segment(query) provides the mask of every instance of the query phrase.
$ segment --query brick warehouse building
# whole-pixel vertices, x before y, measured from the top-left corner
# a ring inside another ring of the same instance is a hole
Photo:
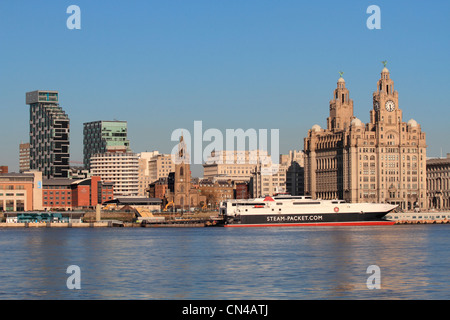
[[[89,178],[77,180],[65,179],[43,179],[42,201],[44,209],[49,210],[53,210],[57,209],[62,210],[72,210],[78,208],[84,208],[93,207],[106,201],[112,200],[114,196],[112,184],[102,183],[101,179],[97,175]]]

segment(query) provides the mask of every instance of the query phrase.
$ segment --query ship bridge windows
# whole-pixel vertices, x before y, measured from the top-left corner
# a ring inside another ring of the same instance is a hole
[[[319,202],[310,201],[308,202],[293,202],[293,205],[317,205],[321,203]]]
[[[261,202],[263,203],[251,202],[244,202],[240,203],[236,202],[232,202],[227,204],[230,205],[234,207],[239,206],[265,206],[265,203]]]

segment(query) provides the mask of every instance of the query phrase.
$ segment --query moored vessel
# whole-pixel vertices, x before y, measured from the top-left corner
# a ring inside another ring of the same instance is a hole
[[[271,197],[259,198],[244,200],[231,200],[222,203],[220,209],[220,216],[225,227],[291,226],[348,226],[371,225],[393,225],[394,222],[383,219],[385,215],[395,209],[398,206],[384,203],[348,203],[343,200],[315,200],[308,196],[294,196],[283,194]]]

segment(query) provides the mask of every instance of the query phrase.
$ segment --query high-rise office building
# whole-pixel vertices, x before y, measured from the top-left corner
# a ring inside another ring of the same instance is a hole
[[[26,93],[26,102],[30,107],[30,168],[38,170],[42,172],[44,177],[67,177],[69,168],[69,117],[59,105],[58,95],[58,91],[44,91],[39,90]]]
[[[99,154],[107,152],[129,152],[129,141],[127,138],[127,121],[95,121],[93,122],[84,123],[83,138],[83,161],[85,169],[90,169],[90,158],[95,154]]]

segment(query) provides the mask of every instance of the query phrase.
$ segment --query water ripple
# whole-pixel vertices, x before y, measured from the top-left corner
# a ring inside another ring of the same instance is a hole
[[[447,272],[450,261],[446,246],[450,237],[447,226],[424,225],[417,226],[313,228],[270,228],[230,229],[205,228],[161,229],[135,228],[87,229],[0,229],[1,263],[0,299],[369,299],[450,299],[450,278]],[[365,283],[369,276],[366,272],[368,265],[379,265],[381,272],[381,290],[369,290]],[[69,290],[66,286],[68,265],[78,265],[81,270],[81,290]]]

